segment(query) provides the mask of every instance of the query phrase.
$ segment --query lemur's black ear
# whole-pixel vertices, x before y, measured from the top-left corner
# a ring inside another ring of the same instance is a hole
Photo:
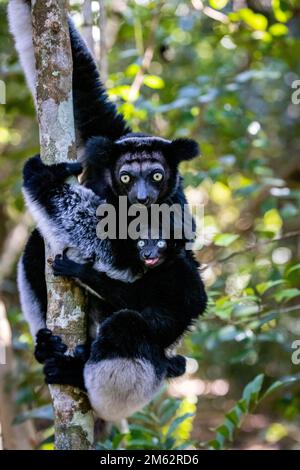
[[[88,140],[85,149],[85,153],[84,162],[87,166],[91,166],[91,165],[95,168],[101,168],[105,166],[107,167],[113,159],[113,157],[115,146],[114,142],[107,138],[98,136],[100,137],[93,137]]]
[[[191,139],[183,138],[179,138],[174,140],[171,142],[171,151],[173,155],[174,160],[178,163],[182,161],[187,161],[192,159],[198,156],[200,151],[199,147],[196,141],[195,141]]]

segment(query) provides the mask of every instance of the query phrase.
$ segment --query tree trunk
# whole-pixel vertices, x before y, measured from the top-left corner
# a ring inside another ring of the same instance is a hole
[[[36,99],[40,133],[40,148],[42,160],[48,164],[56,163],[76,158],[76,151],[72,99],[72,60],[67,22],[67,0],[34,0],[32,4],[33,40],[35,55],[37,79],[36,86]],[[62,336],[71,354],[76,345],[86,343],[86,319],[84,311],[85,298],[82,290],[69,280],[54,278],[50,264],[56,253],[51,253],[50,247],[46,245],[46,276],[48,296],[47,325],[54,333]],[[93,445],[93,432],[94,426],[92,412],[86,394],[72,386],[50,386],[55,416],[55,449],[91,449]]]

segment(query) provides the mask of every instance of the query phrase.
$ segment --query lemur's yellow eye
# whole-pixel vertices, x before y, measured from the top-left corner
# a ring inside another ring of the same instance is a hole
[[[163,178],[163,174],[160,172],[155,172],[152,176],[152,177],[155,182],[159,182],[162,181]]]
[[[131,178],[129,174],[125,174],[125,173],[120,176],[120,181],[124,184],[128,184],[130,182]]]
[[[145,241],[141,240],[139,240],[138,243],[138,247],[142,248],[143,247],[145,246]]]

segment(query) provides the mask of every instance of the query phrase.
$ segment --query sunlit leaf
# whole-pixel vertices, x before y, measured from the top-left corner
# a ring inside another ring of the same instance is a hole
[[[283,24],[279,23],[276,23],[271,26],[270,25],[269,31],[272,35],[276,37],[281,36],[287,35],[289,31],[287,26]]]
[[[278,291],[275,295],[276,300],[280,302],[284,300],[290,300],[299,296],[300,294],[300,289],[296,288],[291,288],[289,289],[284,289],[279,292]]]
[[[218,10],[220,10],[226,6],[229,0],[209,0],[209,2],[212,8],[214,8]]]
[[[165,84],[163,79],[160,77],[153,75],[146,75],[143,80],[144,84],[150,88],[156,89],[160,89],[164,88]]]
[[[221,233],[223,234],[219,234],[214,237],[214,244],[218,246],[221,246],[226,247],[230,245],[236,240],[239,238],[239,235],[235,234],[227,233]]]
[[[251,9],[247,8],[245,8],[238,11],[239,15],[242,20],[248,25],[255,30],[258,30],[265,31],[267,27],[268,23],[268,21],[266,17],[262,14],[258,13],[254,13]]]

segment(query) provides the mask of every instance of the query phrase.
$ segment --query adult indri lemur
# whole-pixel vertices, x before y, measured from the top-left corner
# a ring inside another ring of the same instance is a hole
[[[131,134],[128,126],[113,104],[109,102],[105,91],[101,84],[94,60],[70,21],[70,30],[73,58],[73,92],[75,121],[83,146],[88,145],[91,150],[89,159],[84,161],[83,185],[91,189],[102,199],[114,201],[120,195],[126,195],[130,203],[140,202],[148,206],[154,202],[181,203],[185,202],[177,167],[181,160],[192,158],[197,155],[197,146],[193,141],[182,139],[171,141],[157,137]],[[148,351],[141,356],[146,358],[146,354],[153,356],[150,361],[139,359],[134,360],[114,358],[110,357],[108,361],[90,360],[85,367],[85,374],[87,389],[92,402],[100,404],[102,418],[112,420],[127,416],[150,400],[160,384],[154,365],[156,351]],[[19,264],[18,281],[23,312],[29,323],[33,336],[45,325],[47,301],[44,273],[45,263],[43,239],[39,231],[35,230],[29,240]],[[34,58],[32,44],[31,17],[28,2],[20,0],[11,0],[9,6],[9,18],[11,30],[15,37],[16,44],[29,85],[34,93]],[[123,251],[123,257],[118,259],[114,277],[124,278],[125,271],[131,281],[134,277],[129,254]],[[115,159],[103,162],[107,143],[119,149]],[[60,236],[58,232],[48,239],[54,248],[61,248]],[[126,174],[131,184],[124,183],[120,175]],[[155,181],[152,177],[156,172],[161,174],[160,181]],[[100,330],[105,341],[105,321]],[[47,230],[43,235],[47,237]]]
[[[54,265],[54,274],[64,276],[73,277],[96,296],[106,300],[106,320],[102,323],[92,347],[89,359],[85,367],[84,361],[80,364],[78,356],[73,362],[70,357],[63,357],[61,341],[54,344],[48,330],[39,330],[36,352],[36,358],[46,360],[45,372],[47,383],[64,383],[83,386],[83,371],[85,385],[89,391],[97,387],[97,394],[90,394],[91,403],[101,417],[105,417],[103,410],[103,402],[98,399],[105,394],[99,392],[103,383],[98,376],[94,377],[90,372],[91,367],[108,367],[113,359],[118,361],[139,360],[152,366],[158,386],[164,378],[181,375],[185,369],[185,361],[182,356],[166,356],[166,350],[176,342],[204,309],[206,304],[206,295],[198,271],[198,265],[190,251],[186,252],[182,243],[175,240],[153,239],[125,240],[125,247],[130,254],[130,266],[136,267],[136,276],[130,280],[120,280],[120,270],[118,270],[118,280],[113,278],[117,261],[122,254],[123,246],[118,255],[119,241],[107,239],[102,240],[95,237],[97,220],[96,209],[103,202],[91,190],[66,183],[65,179],[69,176],[80,172],[80,163],[63,163],[50,166],[43,164],[38,155],[25,163],[23,191],[28,205],[34,215],[42,233],[46,233],[47,239],[59,239],[60,247],[59,251],[66,247],[80,251],[81,258],[90,259],[89,263],[77,263],[69,259],[65,253],[62,259],[56,257]]]

